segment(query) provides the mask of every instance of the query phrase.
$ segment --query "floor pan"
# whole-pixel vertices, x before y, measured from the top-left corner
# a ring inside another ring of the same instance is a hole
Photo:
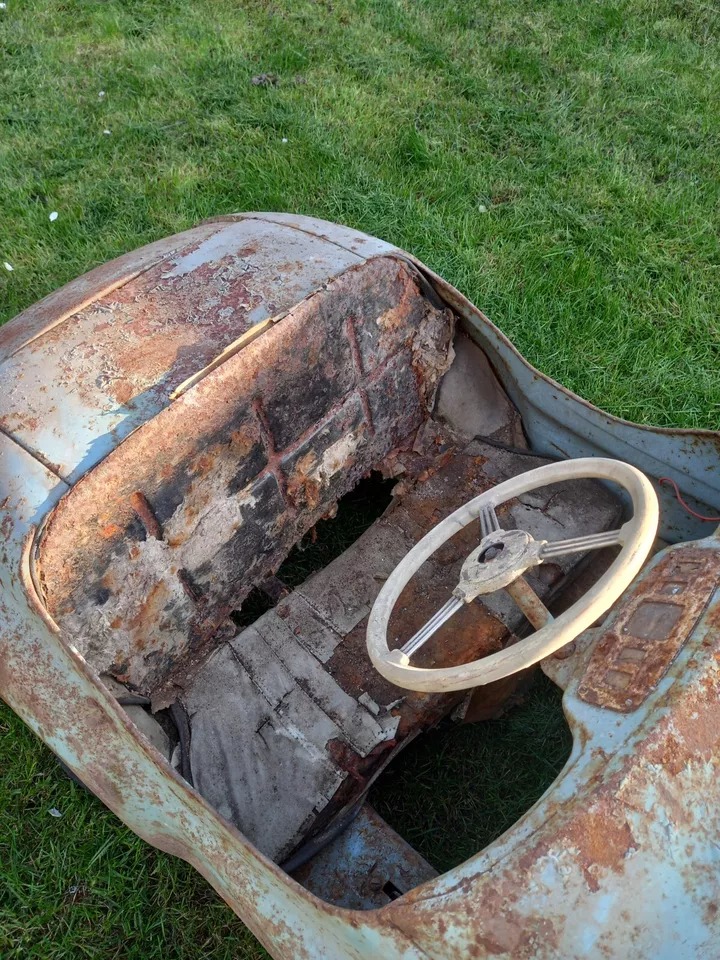
[[[373,670],[365,649],[365,621],[384,580],[416,541],[457,506],[508,478],[540,465],[543,461],[475,440],[460,450],[441,445],[432,464],[417,463],[387,511],[346,551],[217,650],[203,666],[183,698],[191,723],[190,756],[195,786],[204,797],[267,855],[281,863],[313,836],[356,806],[380,771],[409,740],[454,710],[464,694],[417,694],[394,687]],[[523,528],[537,538],[553,540],[609,529],[618,522],[620,504],[604,486],[585,479],[539,489],[498,509],[501,526]],[[505,646],[525,624],[512,600],[502,593],[464,607],[421,651],[416,662],[424,666],[445,666],[475,659]],[[455,585],[461,563],[481,538],[473,524],[443,547],[412,580],[398,602],[390,626],[390,643],[402,644],[444,603]],[[575,555],[537,569],[539,575],[528,579],[543,599],[563,586],[583,557]]]

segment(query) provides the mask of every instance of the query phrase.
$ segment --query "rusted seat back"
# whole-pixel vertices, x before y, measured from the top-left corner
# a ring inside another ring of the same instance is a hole
[[[45,526],[36,567],[48,610],[93,666],[153,696],[157,707],[174,699],[175,683],[180,685],[226,632],[230,613],[238,608],[253,585],[277,569],[294,544],[407,435],[416,430],[428,414],[438,380],[452,359],[453,314],[430,304],[421,291],[411,266],[388,256],[350,268],[215,365],[153,418],[135,431],[70,491]],[[148,324],[147,349],[152,349],[152,324]]]

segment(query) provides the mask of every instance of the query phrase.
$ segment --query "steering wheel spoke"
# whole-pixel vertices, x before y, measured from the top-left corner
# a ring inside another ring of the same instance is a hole
[[[481,530],[481,535],[483,539],[493,533],[502,529],[498,520],[494,504],[490,503],[481,507],[479,515]]]
[[[400,649],[408,658],[420,649],[441,626],[445,623],[464,605],[464,601],[452,596],[425,624],[422,628],[413,635]]]
[[[557,541],[544,543],[540,548],[539,557],[542,562],[555,557],[595,550],[617,545],[622,545],[625,541],[623,529],[610,531]]]

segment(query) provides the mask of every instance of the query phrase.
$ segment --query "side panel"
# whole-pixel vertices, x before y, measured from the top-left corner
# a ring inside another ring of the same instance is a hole
[[[656,482],[661,476],[674,479],[691,507],[703,516],[720,516],[720,432],[654,428],[631,423],[603,412],[533,368],[518,352],[505,335],[460,293],[417,261],[409,257],[432,281],[439,294],[465,320],[469,334],[488,356],[503,386],[521,414],[524,428],[534,450],[552,457],[571,458],[595,456],[616,458],[632,464],[654,481],[661,508],[660,537],[672,543],[706,536],[713,531],[713,525],[697,520],[679,504],[671,487]]]
[[[27,556],[34,527],[63,492],[66,486],[7,438],[0,434],[0,550],[2,589],[0,596],[0,696],[118,817],[147,842],[194,865],[240,917],[277,960],[360,960],[381,955],[386,960],[422,960],[426,956],[374,915],[346,912],[319,902],[256,851],[236,830],[217,816],[194,790],[173,773],[165,761],[137,731],[79,654],[64,643],[53,624],[44,618],[29,580]]]

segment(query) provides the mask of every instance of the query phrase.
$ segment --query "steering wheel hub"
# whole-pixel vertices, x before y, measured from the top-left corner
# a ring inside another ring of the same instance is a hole
[[[461,569],[459,582],[452,595],[467,603],[481,595],[490,593],[508,586],[530,567],[537,565],[540,543],[536,541],[525,531],[516,529],[508,531],[499,530],[483,538],[479,546],[467,557]]]

